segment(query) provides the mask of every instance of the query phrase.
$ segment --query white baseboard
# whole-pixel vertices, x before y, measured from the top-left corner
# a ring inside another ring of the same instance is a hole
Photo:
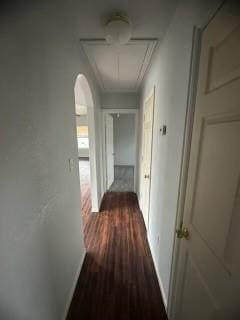
[[[157,275],[158,280],[160,289],[161,291],[162,296],[164,305],[165,306],[166,314],[167,312],[167,298],[166,294],[164,290],[163,284],[159,273],[158,270],[154,254],[153,253],[152,246],[149,238],[148,237],[148,241],[152,256],[154,264],[155,271]]]
[[[66,320],[67,316],[70,306],[73,296],[77,283],[83,263],[86,254],[86,250],[84,248],[84,251],[80,259],[79,265],[76,273],[74,277],[73,284],[69,293],[69,297],[68,297],[66,305],[62,319],[62,320]]]
[[[92,207],[91,213],[99,213],[99,209],[96,205],[95,207]]]

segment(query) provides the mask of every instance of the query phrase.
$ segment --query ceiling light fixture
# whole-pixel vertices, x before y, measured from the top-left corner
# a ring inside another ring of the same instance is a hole
[[[122,13],[116,12],[110,16],[105,26],[105,31],[106,35],[105,37],[107,42],[114,45],[122,45],[127,44],[131,37],[131,25],[126,15]]]

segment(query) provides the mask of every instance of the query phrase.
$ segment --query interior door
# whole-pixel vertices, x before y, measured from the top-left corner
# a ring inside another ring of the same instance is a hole
[[[148,230],[149,214],[149,205],[150,191],[151,169],[152,145],[153,123],[154,98],[154,88],[150,95],[146,100],[144,104],[143,117],[143,131],[142,154],[142,158],[141,181],[141,188],[140,199],[141,207],[146,227]]]
[[[178,263],[174,310],[172,318],[176,320],[231,320],[240,318],[240,256],[239,252],[240,236],[240,21],[239,4],[229,0],[218,12],[203,32],[199,74],[190,157],[183,221],[183,227],[178,230],[178,235],[181,239]]]
[[[107,114],[106,115],[105,121],[106,129],[106,161],[107,167],[106,165],[107,171],[107,189],[109,189],[114,180],[114,151],[113,132],[113,118],[111,115]]]

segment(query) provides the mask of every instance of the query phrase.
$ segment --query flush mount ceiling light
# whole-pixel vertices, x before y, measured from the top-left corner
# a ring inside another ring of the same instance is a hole
[[[106,35],[105,37],[107,42],[114,45],[123,45],[127,43],[130,40],[131,36],[131,25],[126,15],[122,13],[116,12],[110,16],[105,26],[105,31]]]

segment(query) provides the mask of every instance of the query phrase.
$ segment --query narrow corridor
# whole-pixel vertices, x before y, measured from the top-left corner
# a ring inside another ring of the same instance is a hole
[[[82,319],[85,320],[119,320],[141,319],[148,320],[163,320],[167,319],[150,251],[147,240],[145,227],[139,207],[137,198],[135,194],[131,192],[121,193],[109,192],[104,195],[101,207],[101,212],[92,215],[85,226],[85,236],[87,253],[82,268],[68,316],[68,320]]]

